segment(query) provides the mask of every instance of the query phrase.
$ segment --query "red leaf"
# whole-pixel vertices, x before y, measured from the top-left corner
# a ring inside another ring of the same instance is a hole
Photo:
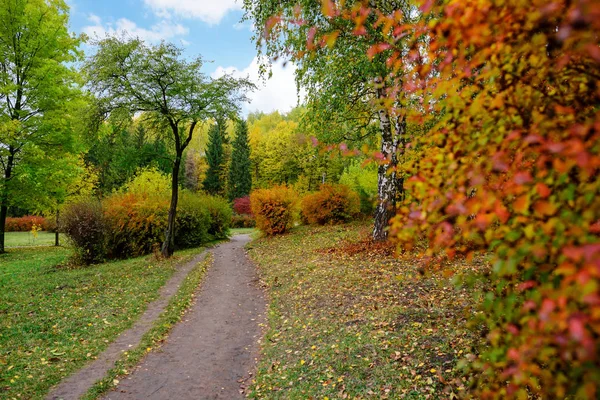
[[[540,316],[540,320],[545,321],[547,321],[551,312],[553,311],[555,307],[555,302],[550,299],[544,299],[542,303],[542,304],[539,315]]]
[[[426,13],[428,13],[432,8],[434,4],[434,0],[425,0],[423,4],[422,4],[420,8],[421,12]]]
[[[514,182],[519,185],[520,185],[531,182],[533,180],[531,175],[529,171],[526,171],[522,172],[518,172],[514,177]]]
[[[580,342],[584,339],[585,334],[585,330],[583,321],[579,318],[574,318],[570,320],[569,327],[569,332],[572,338],[577,341]]]
[[[536,189],[541,198],[547,198],[551,193],[550,189],[549,188],[546,184],[542,183],[538,183],[536,186]]]

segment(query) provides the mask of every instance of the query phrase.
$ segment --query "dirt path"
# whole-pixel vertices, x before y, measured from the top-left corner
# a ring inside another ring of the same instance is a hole
[[[150,353],[136,370],[127,378],[122,380],[116,389],[106,395],[105,399],[180,399],[229,399],[244,398],[241,390],[254,367],[261,330],[259,323],[263,321],[267,303],[259,286],[255,268],[246,255],[244,245],[251,239],[246,235],[240,235],[212,250],[214,257],[214,264],[208,271],[195,303],[185,316],[185,320],[174,327],[165,344],[156,352]]]
[[[133,326],[121,334],[104,352],[99,355],[97,359],[63,381],[51,390],[46,399],[51,400],[57,400],[61,399],[68,400],[80,398],[97,381],[105,377],[106,373],[112,368],[123,352],[139,344],[142,337],[152,326],[154,322],[166,307],[170,299],[177,291],[183,281],[195,266],[205,258],[206,250],[185,264],[178,266],[176,271],[159,292],[159,298],[149,304],[145,312]]]

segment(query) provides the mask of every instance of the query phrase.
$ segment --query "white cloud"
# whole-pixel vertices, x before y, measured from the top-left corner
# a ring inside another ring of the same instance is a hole
[[[178,16],[186,18],[196,18],[210,24],[218,24],[221,20],[228,12],[241,9],[241,0],[151,0],[144,0],[145,4],[151,8],[156,14],[162,17],[168,16],[172,13]]]
[[[95,25],[101,25],[101,18],[98,16],[94,14],[90,14],[88,18],[88,20],[94,24]]]
[[[246,77],[253,81],[258,87],[256,91],[249,94],[250,104],[245,104],[244,109],[245,113],[256,111],[260,111],[268,113],[277,110],[283,113],[288,112],[297,105],[298,98],[294,76],[296,68],[293,64],[289,63],[285,66],[280,62],[272,66],[272,76],[265,81],[260,77],[259,68],[259,61],[256,56],[249,65],[245,69],[241,70],[234,67],[218,67],[211,75],[214,79],[225,74],[230,74],[236,77]],[[302,101],[304,94],[301,90],[300,97]]]
[[[149,29],[143,28],[139,26],[134,22],[125,18],[120,18],[114,23],[109,23],[103,24],[101,19],[97,15],[91,14],[87,19],[93,24],[83,28],[83,32],[93,38],[103,38],[107,36],[113,36],[121,34],[124,32],[133,37],[138,37],[143,40],[151,42],[157,42],[179,36],[187,35],[190,30],[180,24],[176,24],[166,20],[163,20],[153,26]]]

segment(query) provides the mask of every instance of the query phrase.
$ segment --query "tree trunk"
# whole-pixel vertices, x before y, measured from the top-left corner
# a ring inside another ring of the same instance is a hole
[[[60,246],[59,239],[59,210],[57,206],[56,212],[56,216],[55,221],[56,225],[55,232],[55,247],[56,247]]]
[[[15,151],[11,145],[9,148],[9,155],[7,158],[7,162],[4,177],[4,181],[2,187],[0,187],[0,223],[0,254],[5,253],[5,236],[6,220],[8,212],[8,189],[7,185],[12,175],[12,170],[14,162],[14,157]]]
[[[398,190],[398,182],[396,169],[398,163],[397,154],[400,141],[400,132],[393,132],[389,114],[387,110],[383,107],[378,111],[381,139],[381,152],[385,161],[378,169],[378,202],[374,216],[375,220],[372,235],[373,241],[386,241],[388,234],[387,229],[390,220],[396,213],[396,205]],[[377,97],[382,100],[385,98],[385,90],[380,80],[375,83],[380,85],[377,89]]]
[[[3,202],[1,206],[0,207],[0,254],[5,253],[5,230],[7,213],[8,209],[7,205]]]
[[[169,257],[174,253],[175,247],[175,227],[176,215],[178,200],[178,189],[179,173],[183,151],[182,149],[177,151],[177,154],[173,166],[172,174],[171,199],[168,217],[168,222],[165,236],[165,240],[162,246],[161,253],[163,257]]]

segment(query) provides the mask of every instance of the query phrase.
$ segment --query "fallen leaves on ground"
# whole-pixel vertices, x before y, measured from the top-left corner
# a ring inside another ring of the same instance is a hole
[[[447,268],[453,273],[428,273],[423,276],[418,258],[407,255],[397,259],[392,244],[374,244],[364,237],[369,229],[363,223],[323,227],[300,227],[286,236],[260,239],[252,244],[250,254],[258,264],[271,298],[268,330],[263,343],[263,351],[257,376],[252,384],[250,398],[328,398],[332,399],[401,398],[451,398],[466,388],[456,364],[469,355],[482,336],[477,327],[468,328],[478,302],[476,286],[455,286],[454,279],[465,271],[486,269],[483,261],[465,267],[465,261],[454,261],[455,265]]]

